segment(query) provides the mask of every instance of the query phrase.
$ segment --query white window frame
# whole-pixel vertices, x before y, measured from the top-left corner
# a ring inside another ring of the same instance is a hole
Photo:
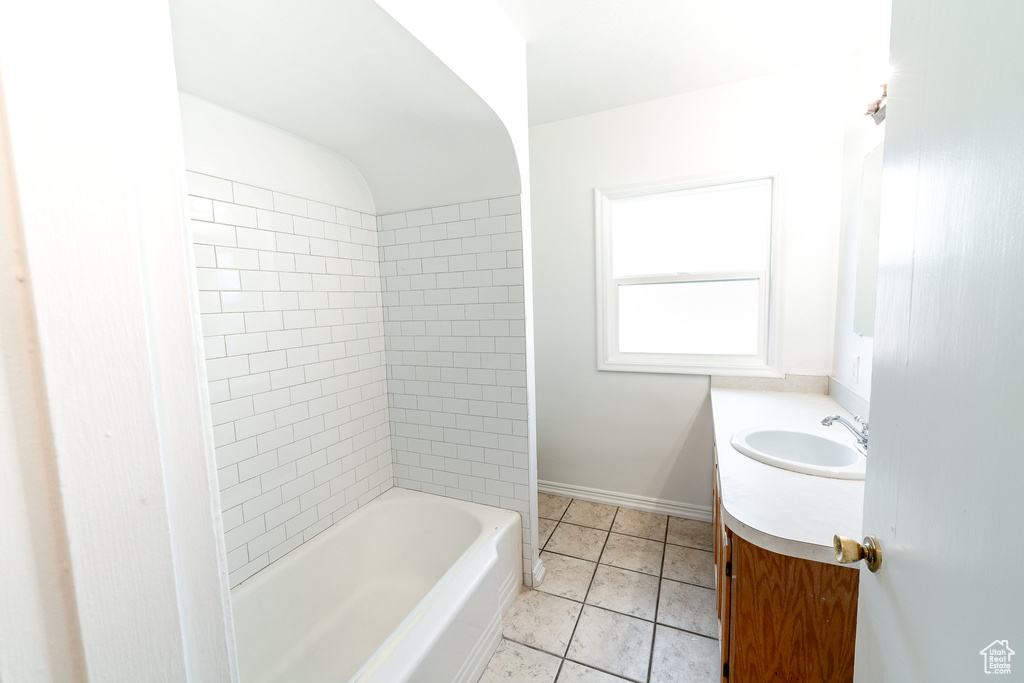
[[[771,377],[785,376],[776,367],[779,342],[778,326],[779,314],[778,289],[775,284],[779,259],[779,216],[781,175],[777,170],[739,175],[693,178],[610,188],[595,188],[595,201],[598,369],[604,371]],[[614,278],[612,274],[612,242],[611,205],[615,200],[769,179],[772,184],[768,266],[766,271],[664,275],[645,277]],[[760,291],[758,353],[749,356],[719,355],[627,353],[618,351],[618,289],[619,285],[749,280],[758,279]]]

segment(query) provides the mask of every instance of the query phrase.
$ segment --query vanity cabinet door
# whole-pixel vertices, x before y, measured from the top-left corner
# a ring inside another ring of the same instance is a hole
[[[714,558],[716,571],[716,594],[721,660],[721,679],[724,683],[728,680],[728,664],[730,653],[732,606],[730,600],[732,581],[732,535],[722,519],[717,479],[717,464],[713,485]]]
[[[768,681],[852,683],[859,577],[857,569],[795,558],[765,550],[731,533],[722,516],[720,489],[716,462],[713,479],[714,556],[722,683],[763,683]]]
[[[731,560],[733,577],[729,583],[730,589],[732,636],[730,644],[729,679],[732,683],[758,683],[766,681],[818,681],[844,683],[853,681],[854,652],[859,574],[857,569],[794,558],[765,550],[734,535],[731,539]]]

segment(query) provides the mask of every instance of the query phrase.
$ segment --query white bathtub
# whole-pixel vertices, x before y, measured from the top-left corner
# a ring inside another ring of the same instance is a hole
[[[519,513],[403,489],[393,488],[232,590],[235,637],[242,683],[313,683],[321,681],[436,682],[477,681],[500,639],[501,619],[519,590],[522,580],[521,520]]]

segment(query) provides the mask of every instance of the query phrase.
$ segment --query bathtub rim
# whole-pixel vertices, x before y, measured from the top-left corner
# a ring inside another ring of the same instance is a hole
[[[475,568],[480,571],[499,561],[496,542],[490,543],[496,536],[507,533],[511,534],[519,553],[515,555],[518,581],[499,588],[497,615],[474,648],[474,652],[492,640],[491,654],[501,639],[500,622],[523,585],[522,556],[522,518],[519,512],[478,503],[402,488],[403,493],[417,494],[443,500],[482,518],[483,528],[477,537],[427,592],[413,611],[404,618],[351,678],[350,683],[372,681],[390,665],[389,657],[383,656],[388,650],[399,643],[411,641],[419,656],[413,663],[419,663],[429,653],[423,640],[425,635],[414,628],[427,613],[442,610],[444,615],[455,616],[472,595],[453,583],[453,578],[462,575]],[[446,602],[445,597],[456,597],[458,601]],[[466,661],[460,673],[473,662]],[[480,546],[489,545],[485,552],[480,552]],[[489,653],[484,663],[491,657]]]
[[[473,650],[473,655],[490,644],[492,652],[500,639],[500,622],[523,585],[522,548],[522,514],[516,511],[410,489],[392,487],[231,589],[232,620],[235,621],[236,601],[249,599],[269,583],[317,551],[320,547],[373,513],[374,504],[400,505],[404,501],[423,501],[464,511],[480,523],[480,530],[469,544],[423,595],[412,610],[396,624],[384,640],[364,661],[349,680],[354,681],[373,680],[381,668],[390,668],[387,657],[380,656],[390,648],[394,649],[404,640],[410,642],[414,655],[409,666],[422,662],[430,652],[424,646],[422,633],[417,636],[416,626],[429,611],[434,616],[450,616],[469,599],[470,592],[453,591],[453,578],[471,570],[475,577],[499,560],[497,535],[508,534],[516,548],[512,576],[501,582],[497,599],[497,615]],[[442,603],[441,598],[446,593],[459,599],[453,604]],[[237,638],[233,637],[237,657],[239,645]],[[463,668],[472,663],[467,660]],[[238,626],[235,622],[232,635]]]

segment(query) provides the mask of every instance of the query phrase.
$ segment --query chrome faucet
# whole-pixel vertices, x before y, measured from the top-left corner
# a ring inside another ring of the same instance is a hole
[[[858,416],[854,416],[854,420],[859,426],[859,428],[843,417],[837,414],[833,414],[826,417],[821,420],[821,424],[825,426],[830,426],[835,422],[840,423],[856,436],[856,444],[857,448],[863,455],[867,456],[868,432],[868,422]]]

